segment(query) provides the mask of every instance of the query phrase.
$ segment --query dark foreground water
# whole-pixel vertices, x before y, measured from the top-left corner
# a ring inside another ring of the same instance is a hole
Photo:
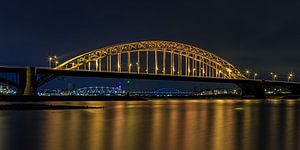
[[[144,150],[148,149],[155,150],[191,150],[196,149],[211,150],[255,150],[259,149],[266,150],[300,150],[300,101],[290,100],[280,101],[274,100],[263,103],[259,100],[246,100],[242,101],[232,100],[157,100],[140,102],[135,101],[103,102],[45,102],[46,104],[100,106],[106,107],[102,109],[34,110],[0,110],[0,150],[21,150],[25,149],[32,150],[38,149],[45,150],[107,150],[111,149],[120,150],[124,149],[133,150]]]

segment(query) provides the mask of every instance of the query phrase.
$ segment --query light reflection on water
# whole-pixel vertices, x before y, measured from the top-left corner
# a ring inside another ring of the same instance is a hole
[[[105,102],[43,102],[47,104],[82,105],[93,106],[104,106],[104,109],[60,110],[9,111],[0,111],[0,150],[20,149],[65,150],[81,150],[85,149],[100,150],[114,149],[119,150],[125,149],[134,150],[142,150],[146,149],[159,150],[171,150],[178,149],[182,150],[205,149],[220,150],[218,149],[233,150],[245,150],[268,149],[272,150],[281,149],[289,150],[300,149],[299,138],[300,140],[300,101],[290,100],[281,101],[277,100],[272,100],[264,103],[260,100],[245,100],[241,101],[233,100],[155,100],[151,101],[127,101]]]

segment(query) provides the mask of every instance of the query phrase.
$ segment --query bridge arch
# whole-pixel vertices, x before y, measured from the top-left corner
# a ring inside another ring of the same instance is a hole
[[[181,43],[169,41],[142,41],[138,42],[134,42],[110,46],[94,50],[80,55],[66,61],[53,69],[58,70],[82,70],[106,72],[128,73],[147,74],[155,74],[177,76],[194,76],[209,78],[218,78],[241,79],[246,79],[246,77],[236,68],[228,62],[212,53],[197,47]]]

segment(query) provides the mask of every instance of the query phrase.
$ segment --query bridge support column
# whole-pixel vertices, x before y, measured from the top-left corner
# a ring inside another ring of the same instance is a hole
[[[264,85],[262,81],[250,81],[252,82],[246,81],[248,82],[238,83],[239,88],[240,87],[242,91],[242,98],[249,98],[264,99],[266,98],[264,89]]]
[[[25,72],[20,74],[20,84],[18,90],[18,95],[28,96],[32,96],[37,95],[37,83],[36,68],[32,67],[27,67]]]

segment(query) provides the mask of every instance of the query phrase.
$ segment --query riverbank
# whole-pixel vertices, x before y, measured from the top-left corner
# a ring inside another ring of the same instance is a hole
[[[34,102],[45,101],[144,101],[148,100],[146,98],[138,97],[117,96],[0,96],[0,101],[14,101],[18,102],[23,101],[21,102],[28,101]]]
[[[150,99],[152,100],[155,99],[179,99],[183,100],[188,99],[220,99],[218,98],[227,99],[241,99],[240,96],[234,95],[221,95],[201,96],[159,96],[161,97],[153,96],[146,96],[148,97],[140,96],[20,96],[12,95],[6,96],[8,95],[3,95],[1,96],[0,97],[0,101],[12,101],[21,102],[28,101],[32,102],[47,101],[146,101]]]
[[[237,95],[222,95],[202,96],[177,96],[157,97],[149,97],[129,96],[21,96],[9,95],[11,96],[4,95],[6,96],[2,95],[0,97],[0,101],[24,102],[28,101],[29,102],[53,101],[146,101],[150,99],[152,100],[159,99],[179,99],[183,100],[192,99],[238,99],[244,99]],[[268,96],[267,99],[300,99],[300,96]],[[245,98],[248,99],[254,99],[252,98]]]
[[[101,109],[105,107],[86,106],[82,106],[64,105],[60,105],[42,104],[27,104],[21,103],[23,104],[1,104],[0,106],[0,110],[50,110],[67,109]]]

